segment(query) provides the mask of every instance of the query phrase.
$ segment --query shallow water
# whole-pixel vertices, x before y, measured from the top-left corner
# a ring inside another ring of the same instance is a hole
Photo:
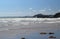
[[[22,39],[20,38],[25,37],[27,39],[50,39],[47,37],[51,36],[51,35],[47,34],[45,35],[41,35],[40,32],[45,32],[49,33],[50,32],[54,32],[56,34],[53,35],[52,36],[56,36],[56,39],[60,39],[60,34],[59,36],[60,32],[60,18],[51,18],[53,19],[49,18],[48,19],[46,18],[42,19],[44,18],[0,18],[0,39]]]

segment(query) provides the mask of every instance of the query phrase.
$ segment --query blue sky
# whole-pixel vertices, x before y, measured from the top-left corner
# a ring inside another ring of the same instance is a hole
[[[55,14],[55,13],[60,11],[60,0],[0,0],[0,16],[27,16],[25,15],[29,16],[40,13],[45,14]]]

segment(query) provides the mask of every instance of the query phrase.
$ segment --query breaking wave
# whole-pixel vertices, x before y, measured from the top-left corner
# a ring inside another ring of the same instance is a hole
[[[48,24],[56,23],[60,23],[60,18],[0,18],[0,31],[2,31],[12,29],[24,28],[35,27],[32,25],[36,24],[40,24],[40,23],[44,24],[47,23],[45,24],[50,23]],[[33,26],[28,26],[31,25]],[[20,27],[19,28],[19,26],[20,26]]]

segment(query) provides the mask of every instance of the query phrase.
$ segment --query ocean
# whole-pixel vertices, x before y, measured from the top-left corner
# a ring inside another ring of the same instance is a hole
[[[0,18],[0,39],[21,39],[23,37],[26,39],[52,39],[50,38],[48,37],[50,36],[55,36],[57,38],[51,38],[54,39],[60,39],[60,18]],[[44,35],[40,34],[42,32],[46,32],[48,34],[42,34]],[[54,32],[54,34],[49,34],[49,32]]]

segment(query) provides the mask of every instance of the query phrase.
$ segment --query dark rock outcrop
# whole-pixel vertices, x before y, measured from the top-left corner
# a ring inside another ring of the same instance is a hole
[[[60,17],[60,12],[59,12],[55,14],[54,17],[55,18],[56,18]]]

